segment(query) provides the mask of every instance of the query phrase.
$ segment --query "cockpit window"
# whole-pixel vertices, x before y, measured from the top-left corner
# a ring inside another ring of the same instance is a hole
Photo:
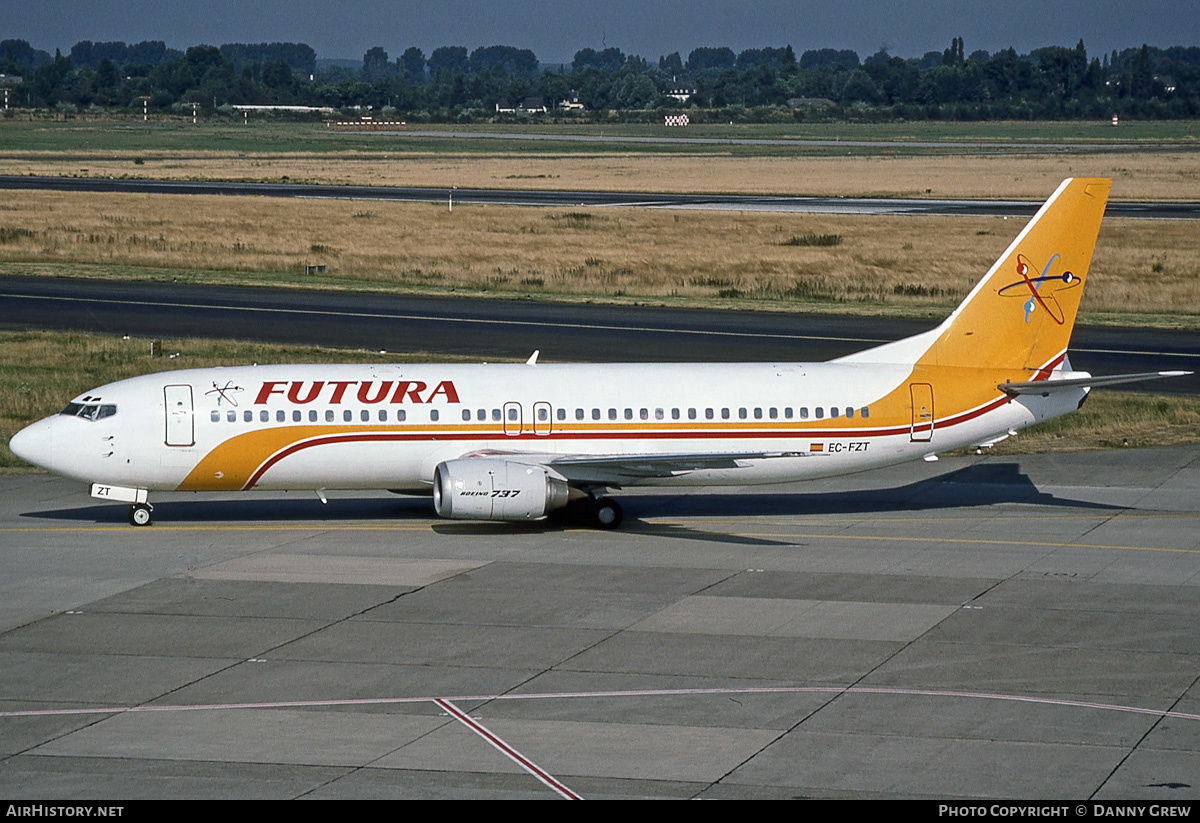
[[[113,404],[86,404],[71,402],[59,413],[62,415],[80,417],[90,421],[94,421],[113,416],[117,411],[117,406]]]

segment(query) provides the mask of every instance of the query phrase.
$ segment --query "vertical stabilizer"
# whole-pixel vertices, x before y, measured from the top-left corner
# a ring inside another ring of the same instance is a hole
[[[936,341],[922,361],[927,365],[1015,369],[1039,369],[1059,359],[1068,346],[1111,184],[1108,179],[1082,178],[1065,180],[952,315],[937,330]]]
[[[1042,368],[1057,361],[1067,348],[1108,196],[1110,180],[1101,178],[1065,180],[953,313],[940,326],[925,333],[837,359],[840,363],[886,363],[1012,370],[1012,374]]]

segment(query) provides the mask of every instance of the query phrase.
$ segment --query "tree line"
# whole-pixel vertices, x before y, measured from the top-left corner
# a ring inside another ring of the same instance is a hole
[[[582,105],[569,116],[646,119],[649,112],[688,110],[695,118],[757,120],[852,117],[866,119],[1071,119],[1124,115],[1142,118],[1191,118],[1200,113],[1200,47],[1138,47],[1089,57],[1081,40],[1074,48],[1051,46],[1020,55],[1014,50],[965,52],[963,39],[955,37],[947,49],[905,59],[881,50],[863,59],[852,50],[816,49],[796,54],[791,46],[749,49],[736,53],[728,47],[697,47],[684,58],[678,51],[652,61],[614,48],[578,50],[570,64],[546,66],[530,50],[501,45],[476,48],[442,46],[427,54],[412,46],[393,59],[383,47],[369,48],[360,63],[318,60],[312,47],[297,43],[197,45],[180,52],[157,40],[138,43],[79,41],[67,54],[39,51],[23,40],[0,40],[0,83],[9,87],[11,106],[72,112],[90,108],[141,110],[144,97],[155,111],[190,111],[192,103],[226,112],[234,105],[280,105],[381,110],[418,120],[468,120],[496,117],[499,103],[520,111],[522,101],[539,100],[551,110],[568,99]]]

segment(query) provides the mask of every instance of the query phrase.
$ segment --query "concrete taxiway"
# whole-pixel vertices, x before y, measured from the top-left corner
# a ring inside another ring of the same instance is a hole
[[[1018,458],[960,457],[801,486],[623,495],[627,526],[612,534],[557,523],[518,525],[436,521],[428,501],[360,493],[331,495],[326,507],[310,495],[157,495],[154,527],[126,527],[124,507],[91,501],[77,484],[41,475],[0,476],[0,796],[10,798],[272,797],[886,797],[1195,800],[1200,787],[1200,447]]]

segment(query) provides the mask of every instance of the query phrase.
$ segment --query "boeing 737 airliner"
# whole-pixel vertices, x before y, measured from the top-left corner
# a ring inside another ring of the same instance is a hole
[[[148,525],[152,519],[149,491],[199,491],[378,489],[432,494],[436,513],[449,519],[532,520],[571,505],[603,528],[619,526],[622,508],[605,491],[634,486],[697,486],[774,483],[832,476],[935,456],[937,452],[993,444],[1028,426],[1070,412],[1082,403],[1091,387],[1175,374],[1166,372],[1098,378],[1071,370],[1066,352],[1109,191],[1108,179],[1065,180],[949,318],[929,332],[825,363],[553,365],[494,365],[261,366],[166,372],[102,386],[73,399],[60,413],[24,428],[11,439],[11,451],[30,463],[89,484],[96,498],[129,502],[131,524]]]

